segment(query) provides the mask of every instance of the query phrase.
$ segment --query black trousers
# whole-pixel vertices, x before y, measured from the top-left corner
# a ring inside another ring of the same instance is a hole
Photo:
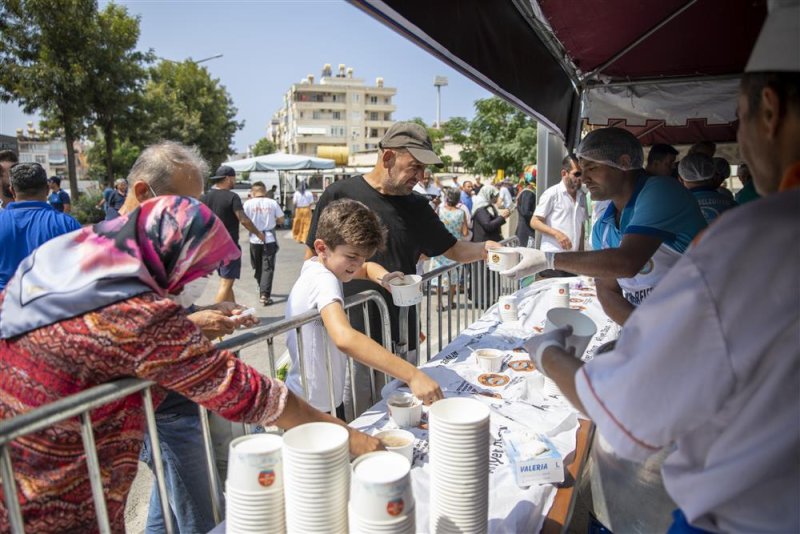
[[[255,273],[255,277],[260,289],[260,295],[268,298],[271,296],[271,292],[276,262],[276,257],[278,246],[276,243],[257,244],[250,243],[250,253],[251,265]]]

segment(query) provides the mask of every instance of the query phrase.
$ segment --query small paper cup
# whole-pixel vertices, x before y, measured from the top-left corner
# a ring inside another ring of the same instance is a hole
[[[400,455],[385,451],[381,451],[366,454],[358,458],[352,465],[350,505],[362,518],[373,521],[392,521],[404,516],[414,509],[414,502],[410,478],[410,461]]]
[[[569,283],[556,283],[551,289],[549,294],[550,296],[550,308],[570,308],[570,292]]]
[[[516,301],[516,297],[513,295],[499,297],[498,304],[498,311],[502,322],[512,322],[518,320],[518,311]]]
[[[479,367],[486,372],[499,372],[502,368],[503,359],[505,354],[503,351],[495,349],[478,349],[473,352],[474,355]]]
[[[486,262],[489,270],[498,272],[507,270],[518,264],[520,260],[519,253],[512,248],[508,247],[501,247],[499,248],[491,249],[487,251],[487,258]]]
[[[566,340],[568,350],[574,348],[576,358],[580,358],[583,354],[597,330],[596,324],[587,316],[576,310],[566,307],[562,308],[553,308],[547,312],[547,319],[545,327],[545,333],[568,325],[572,327],[572,334]]]
[[[380,431],[373,437],[379,439],[386,449],[388,451],[399,454],[407,459],[411,463],[413,463],[413,454],[415,437],[413,433],[405,430],[396,429]]]
[[[395,305],[401,307],[406,307],[415,305],[421,302],[423,295],[421,282],[423,278],[418,275],[406,275],[401,278],[394,278],[389,281],[391,288],[392,298]]]
[[[420,424],[422,415],[422,402],[411,394],[398,393],[391,395],[387,402],[388,407],[391,418],[399,427],[404,428],[416,427]]]
[[[229,446],[228,473],[227,481],[229,485],[238,490],[246,492],[265,492],[277,490],[282,490],[283,482],[282,455],[283,440],[281,436],[270,434],[255,434],[240,437],[232,441]]]

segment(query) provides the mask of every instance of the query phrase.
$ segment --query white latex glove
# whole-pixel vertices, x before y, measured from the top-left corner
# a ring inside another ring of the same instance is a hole
[[[500,272],[501,275],[506,276],[514,280],[534,274],[544,270],[553,268],[553,259],[554,253],[549,253],[543,252],[537,249],[522,247],[514,247],[513,250],[520,254],[521,260],[518,264],[510,269]]]
[[[542,356],[545,349],[552,346],[559,347],[566,352],[566,340],[572,333],[572,329],[569,325],[562,328],[553,330],[526,340],[523,345],[538,371],[545,374],[542,362]]]

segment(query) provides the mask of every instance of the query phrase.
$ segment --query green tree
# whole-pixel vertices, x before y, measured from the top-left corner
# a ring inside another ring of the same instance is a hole
[[[78,197],[74,142],[82,133],[90,112],[90,98],[93,84],[97,82],[92,69],[93,62],[86,60],[93,55],[93,27],[97,8],[95,0],[0,0],[0,85],[0,98],[3,102],[14,101],[20,104],[26,113],[41,112],[50,124],[56,123],[63,132],[66,143],[70,189],[73,199]]]
[[[463,149],[460,153],[465,168],[472,172],[489,175],[501,169],[509,176],[522,172],[525,165],[536,162],[536,123],[529,117],[506,102],[496,97],[475,101],[476,114],[474,119],[470,122]]]
[[[138,17],[129,16],[126,8],[111,3],[104,10],[97,14],[94,35],[93,48],[97,51],[92,56],[95,81],[91,96],[91,105],[94,117],[94,124],[102,133],[101,137],[104,145],[105,175],[110,178],[128,171],[115,165],[115,156],[119,164],[120,154],[115,154],[115,142],[117,138],[127,139],[131,135],[137,135],[136,130],[140,124],[136,113],[141,106],[141,93],[147,73],[144,64],[152,60],[152,54],[135,51],[140,33]],[[123,153],[129,153],[131,148],[127,146]]]
[[[117,141],[113,143],[112,162],[112,169],[110,175],[108,170],[106,148],[109,143],[105,143],[101,136],[95,136],[95,142],[92,147],[88,150],[87,155],[89,166],[88,174],[90,178],[96,180],[102,185],[112,181],[117,178],[125,177],[142,150],[140,146],[129,140]]]
[[[163,138],[197,146],[213,170],[220,165],[232,151],[230,147],[234,133],[244,125],[234,120],[237,110],[224,86],[220,84],[218,79],[212,79],[206,68],[189,60],[182,62],[163,61],[150,69],[150,77],[145,86],[143,101],[145,117],[142,127],[146,142],[155,142]]]
[[[265,137],[257,141],[252,150],[253,156],[267,155],[276,152],[276,146],[271,140]]]

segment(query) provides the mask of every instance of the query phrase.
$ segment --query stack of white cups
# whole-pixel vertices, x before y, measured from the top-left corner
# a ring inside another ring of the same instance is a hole
[[[429,434],[431,479],[430,532],[443,534],[456,533],[481,533],[487,531],[489,476],[489,453],[490,439],[489,410],[487,406],[473,399],[465,398],[451,398],[439,401],[432,405],[429,414]]]
[[[287,527],[289,533],[318,533],[344,532],[348,530],[347,510],[350,475],[348,433],[344,427],[331,423],[317,422],[298,426],[284,433],[284,460]]]
[[[282,471],[282,437],[265,433],[239,437],[232,441],[229,448],[228,476],[226,482],[226,531],[245,534],[269,532],[274,533],[282,533],[286,531],[284,511],[284,479]]]
[[[351,493],[349,509],[350,534],[415,534],[415,506],[410,477],[410,462],[404,457],[393,452],[383,451],[363,455],[354,462],[351,481]]]

